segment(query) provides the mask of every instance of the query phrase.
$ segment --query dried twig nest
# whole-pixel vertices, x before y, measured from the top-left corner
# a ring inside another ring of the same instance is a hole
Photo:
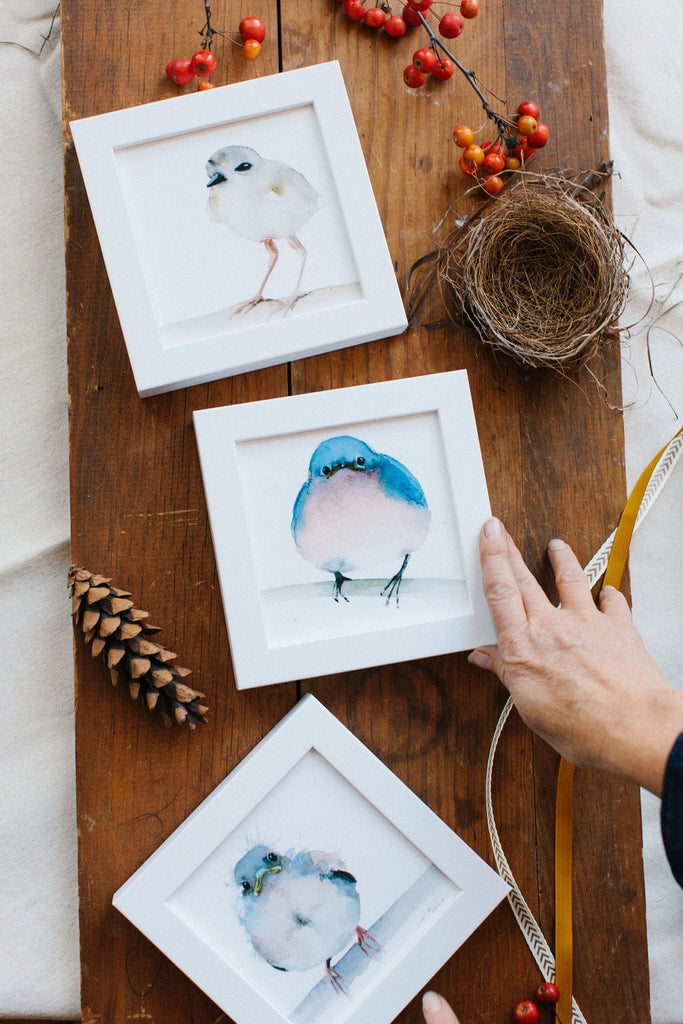
[[[506,192],[491,200],[480,212],[451,231],[435,253],[418,262],[425,264],[433,257],[432,276],[439,284],[452,320],[469,320],[482,342],[503,351],[527,366],[577,369],[595,353],[610,328],[615,328],[628,291],[628,274],[624,266],[625,239],[614,225],[606,208],[590,189],[609,173],[608,167],[587,177],[581,184],[559,177],[526,175]],[[411,314],[417,314],[431,286],[423,284],[414,290]]]

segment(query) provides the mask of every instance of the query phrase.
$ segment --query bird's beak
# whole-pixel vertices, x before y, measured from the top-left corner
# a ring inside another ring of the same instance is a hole
[[[282,869],[281,865],[272,865],[260,869],[255,873],[254,890],[254,894],[257,895],[262,891],[263,882],[263,878],[266,874],[275,873],[279,873]]]
[[[225,176],[221,172],[217,171],[211,175],[206,187],[210,187],[226,180]]]

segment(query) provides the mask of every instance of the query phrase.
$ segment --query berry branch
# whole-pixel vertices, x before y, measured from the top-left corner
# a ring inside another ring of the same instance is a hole
[[[207,50],[211,49],[213,42],[213,38],[215,34],[222,34],[213,28],[211,21],[211,9],[208,0],[204,0],[204,7],[206,20],[204,26],[199,32],[199,34],[202,38],[202,48]]]
[[[474,71],[466,68],[450,50],[439,39],[427,22],[422,12],[416,7],[415,11],[420,22],[430,37],[432,51],[442,50],[445,55],[465,77],[481,101],[487,117],[494,121],[499,137],[503,137],[508,134],[511,126],[509,121],[496,112],[477,83],[477,77]]]
[[[549,133],[547,126],[538,121],[539,111],[537,104],[527,100],[520,104],[516,115],[511,118],[498,113],[488,98],[474,70],[468,69],[451,51],[442,40],[456,39],[462,34],[467,20],[478,17],[480,0],[460,0],[458,11],[451,10],[440,16],[435,13],[432,0],[402,0],[402,15],[393,15],[387,0],[382,0],[379,6],[365,9],[365,0],[340,0],[349,20],[383,32],[393,38],[401,38],[409,28],[423,27],[429,36],[429,45],[420,47],[414,52],[412,62],[403,69],[403,81],[410,89],[417,89],[424,85],[430,75],[435,81],[446,81],[458,69],[481,101],[487,119],[495,125],[496,138],[475,145],[473,131],[468,125],[458,125],[453,132],[453,141],[464,150],[458,161],[461,171],[483,189],[487,195],[494,196],[503,188],[504,182],[500,172],[512,173],[528,162],[547,141]],[[428,22],[428,14],[437,17],[439,38]]]
[[[219,64],[212,50],[214,35],[229,37],[227,32],[216,29],[211,22],[211,10],[209,0],[203,0],[205,22],[199,33],[201,40],[201,49],[194,53],[192,58],[175,58],[166,65],[166,75],[178,85],[186,85],[196,77],[199,79],[198,90],[212,89],[215,85],[209,80]],[[260,52],[266,32],[264,23],[260,18],[251,16],[241,19],[239,26],[243,56],[249,60],[255,60]]]

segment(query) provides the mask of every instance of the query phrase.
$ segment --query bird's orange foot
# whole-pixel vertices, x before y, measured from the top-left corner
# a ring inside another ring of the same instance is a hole
[[[247,312],[264,301],[263,295],[257,295],[252,298],[243,302],[230,307],[229,312],[231,316],[236,316]]]
[[[335,992],[339,994],[348,995],[342,983],[342,977],[331,964],[330,958],[326,962],[325,972]]]
[[[381,944],[366,930],[357,925],[356,930],[358,944],[362,952],[367,956],[371,957],[381,952],[382,948]]]
[[[286,298],[279,300],[279,304],[282,309],[282,314],[284,318],[294,307],[298,301],[310,293],[306,292],[296,291],[293,294]]]

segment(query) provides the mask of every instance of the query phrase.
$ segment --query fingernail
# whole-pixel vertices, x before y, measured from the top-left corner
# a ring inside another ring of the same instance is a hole
[[[566,548],[567,544],[562,540],[558,538],[553,538],[548,544],[548,550],[560,550]]]
[[[433,1014],[438,1012],[441,1008],[441,997],[435,992],[430,990],[424,993],[422,1003],[423,1011],[427,1014]]]
[[[503,531],[503,526],[499,519],[492,517],[485,523],[483,528],[485,536],[490,539],[494,539],[501,536]]]

